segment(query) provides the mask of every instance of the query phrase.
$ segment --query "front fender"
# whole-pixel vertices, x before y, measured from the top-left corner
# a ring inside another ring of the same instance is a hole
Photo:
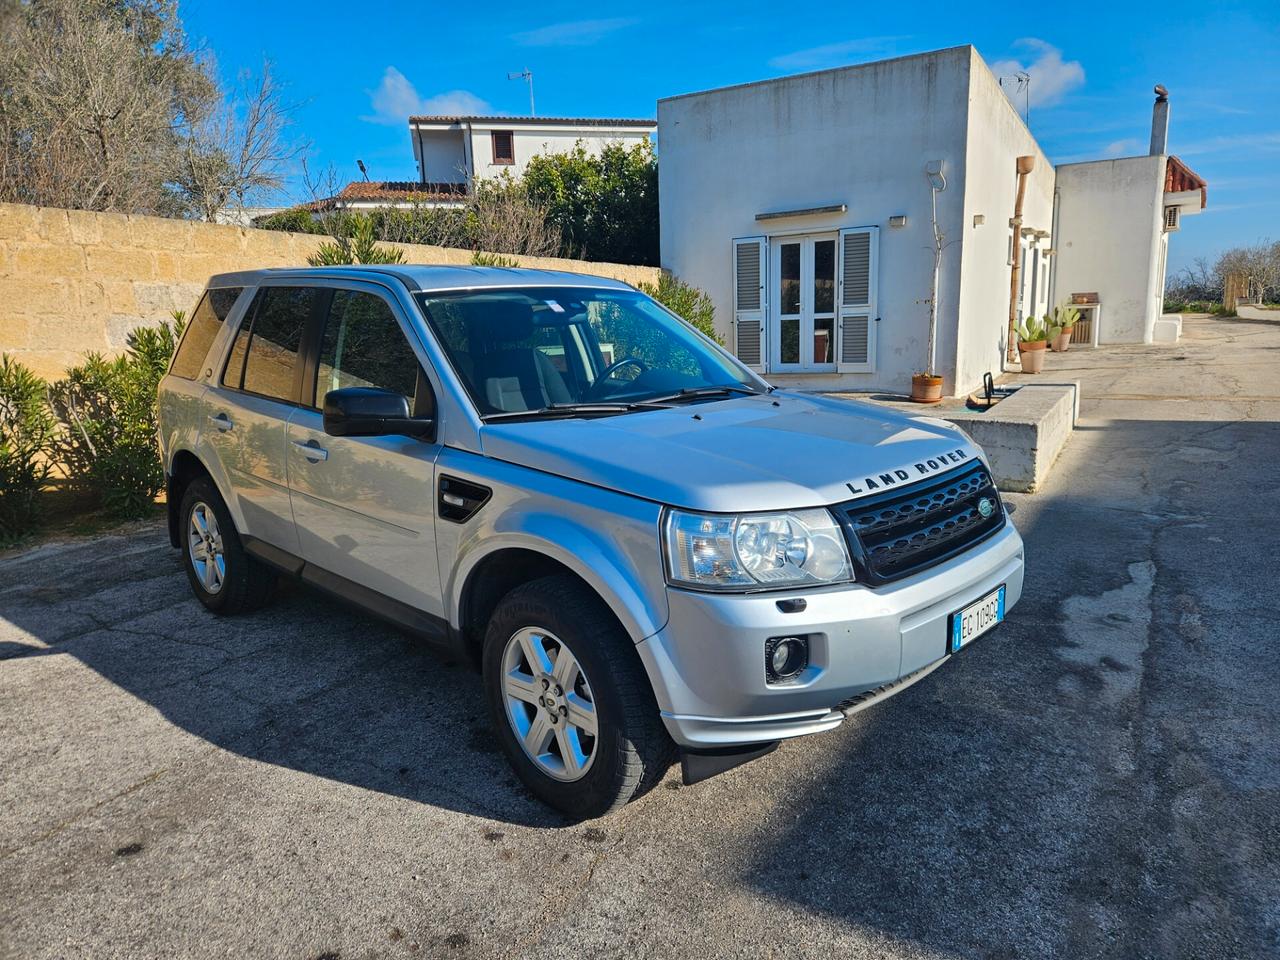
[[[666,624],[668,611],[659,532],[660,506],[651,502],[546,473],[445,448],[438,463],[438,472],[491,487],[493,496],[474,518],[461,525],[437,521],[436,532],[449,620],[454,629],[461,627],[463,596],[468,580],[479,564],[499,551],[513,548],[533,551],[551,558],[577,574],[605,600],[636,643],[654,634]]]

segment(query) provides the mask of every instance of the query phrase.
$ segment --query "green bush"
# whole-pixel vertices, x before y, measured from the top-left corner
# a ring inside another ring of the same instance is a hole
[[[324,243],[307,259],[311,266],[325,266],[359,264],[404,264],[404,252],[397,248],[377,246],[374,221],[370,216],[356,215],[349,220],[348,229],[335,236],[333,241]]]
[[[714,303],[705,292],[667,273],[662,273],[657,284],[640,283],[638,289],[663,305],[708,337],[723,345],[724,341],[716,331]]]
[[[49,477],[55,451],[56,423],[46,404],[47,385],[23,365],[5,355],[0,357],[0,542],[11,542],[30,532],[39,522],[41,510],[40,494]]]
[[[144,517],[163,487],[164,477],[157,444],[156,398],[159,381],[165,374],[183,326],[183,317],[179,312],[170,323],[136,329],[128,335],[126,354],[112,360],[91,353],[81,365],[71,369],[49,389],[49,402],[62,427],[58,452],[71,482],[91,491],[110,515],[125,518]]]
[[[323,233],[323,229],[316,219],[309,210],[301,207],[294,207],[277,213],[261,219],[255,225],[261,229],[313,234]]]
[[[534,156],[527,166],[521,181],[532,204],[547,211],[548,221],[560,230],[561,242],[560,256],[632,264],[656,265],[659,261],[658,164],[651,145],[646,141],[628,148],[619,143],[607,144],[598,156],[589,155],[580,142],[572,152]]]
[[[491,253],[478,250],[473,252],[471,259],[471,265],[478,266],[516,268],[520,265],[517,259],[501,254]]]

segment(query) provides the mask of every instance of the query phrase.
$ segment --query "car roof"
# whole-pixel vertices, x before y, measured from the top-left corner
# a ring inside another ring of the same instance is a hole
[[[412,292],[427,292],[466,289],[536,286],[575,287],[628,290],[632,289],[628,284],[609,278],[565,271],[520,268],[455,265],[398,264],[321,267],[273,268],[218,274],[210,278],[209,286],[252,286],[267,280],[292,279],[303,281],[318,279],[337,279],[366,280],[378,278],[395,278]]]

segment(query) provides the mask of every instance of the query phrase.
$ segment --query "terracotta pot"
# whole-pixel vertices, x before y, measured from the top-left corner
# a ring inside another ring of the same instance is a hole
[[[1063,328],[1060,334],[1053,340],[1052,349],[1056,352],[1065,352],[1069,349],[1069,345],[1075,326]]]
[[[1022,369],[1023,373],[1038,373],[1043,370],[1047,348],[1047,341],[1036,341],[1034,342],[1020,342],[1019,347]]]
[[[911,400],[918,403],[938,403],[942,398],[942,390],[943,378],[939,376],[933,376],[925,374],[917,374],[912,376],[912,387]]]

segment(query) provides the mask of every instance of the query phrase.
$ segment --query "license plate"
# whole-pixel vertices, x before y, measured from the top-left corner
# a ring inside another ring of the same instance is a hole
[[[1001,585],[998,589],[958,612],[950,615],[948,653],[954,654],[974,639],[990,629],[1003,620],[1005,611],[1005,585]]]

